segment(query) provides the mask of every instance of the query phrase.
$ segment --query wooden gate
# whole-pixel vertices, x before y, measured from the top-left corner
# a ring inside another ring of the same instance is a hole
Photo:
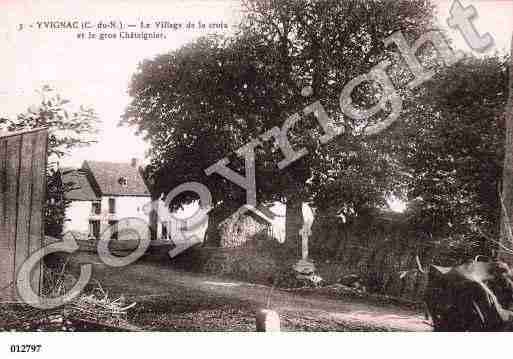
[[[0,302],[19,302],[15,284],[17,271],[28,257],[42,246],[42,239],[44,234],[43,209],[46,193],[46,177],[48,133],[46,128],[0,134]],[[31,281],[32,287],[36,293],[40,293],[41,285],[41,263],[33,272]]]

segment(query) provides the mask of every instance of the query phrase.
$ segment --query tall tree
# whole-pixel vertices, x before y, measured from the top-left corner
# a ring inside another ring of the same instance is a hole
[[[281,200],[287,203],[288,217],[295,228],[288,228],[287,241],[294,245],[297,237],[301,202],[314,200],[318,206],[333,207],[336,212],[356,213],[363,208],[384,203],[385,196],[393,189],[394,177],[389,175],[398,169],[391,156],[381,153],[386,147],[383,142],[357,137],[356,130],[363,124],[344,117],[339,106],[340,93],[348,81],[367,72],[391,53],[382,41],[395,31],[401,30],[413,40],[432,27],[432,6],[426,1],[357,1],[268,0],[245,2],[245,11],[240,30],[233,38],[204,38],[182,48],[141,63],[131,82],[130,93],[133,99],[121,123],[136,126],[151,142],[152,175],[159,193],[165,193],[181,182],[198,181],[207,185],[213,193],[215,204],[244,203],[245,194],[242,189],[218,175],[206,176],[203,170],[223,158],[228,156],[232,168],[244,174],[244,165],[235,150],[275,126],[280,127],[286,119],[317,100],[321,102],[335,123],[347,131],[336,140],[324,145],[318,143],[322,132],[313,115],[304,116],[289,132],[289,139],[295,149],[306,148],[310,153],[281,170],[275,165],[283,159],[280,149],[271,141],[263,141],[262,146],[256,148],[256,176],[259,201]],[[376,98],[371,86],[363,86],[352,96],[361,107],[371,106]],[[313,89],[313,96],[302,96],[302,89],[308,86]]]
[[[64,98],[49,86],[44,86],[39,92],[41,99],[41,103],[30,106],[26,112],[21,113],[14,118],[3,118],[3,127],[10,131],[41,127],[47,127],[49,131],[47,181],[47,201],[44,209],[45,225],[45,234],[57,237],[61,236],[65,213],[66,202],[64,194],[67,189],[60,179],[57,163],[64,155],[69,154],[73,149],[89,145],[96,142],[97,127],[100,122],[96,113],[92,108],[82,106],[76,107],[69,100]]]
[[[415,204],[411,211],[418,229],[433,234],[435,238],[445,238],[454,245],[459,241],[463,246],[474,247],[469,253],[489,255],[496,244],[484,241],[484,236],[494,241],[498,236],[500,208],[498,196],[502,174],[502,164],[504,152],[504,109],[507,99],[507,57],[492,56],[485,58],[467,58],[452,66],[443,68],[410,99],[401,120],[389,136],[398,146],[404,168],[408,172],[407,198]]]

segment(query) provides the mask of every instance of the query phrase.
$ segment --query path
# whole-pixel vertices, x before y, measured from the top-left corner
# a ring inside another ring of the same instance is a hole
[[[223,279],[176,270],[170,267],[170,261],[163,264],[141,261],[122,268],[111,268],[102,263],[96,255],[81,253],[73,258],[73,264],[92,263],[94,270],[93,275],[113,297],[123,295],[129,300],[140,302],[159,298],[168,300],[167,305],[181,305],[181,312],[197,310],[191,307],[198,305],[198,311],[205,305],[205,299],[209,307],[221,299],[232,303],[243,303],[253,309],[265,307],[270,297],[271,308],[277,311],[283,316],[293,315],[296,321],[298,315],[306,324],[309,320],[319,322],[328,321],[343,328],[359,327],[374,330],[423,331],[432,330],[424,321],[421,313],[395,306],[379,306],[371,304],[362,299],[342,298],[337,300],[314,295],[296,294],[292,292],[274,289],[271,293],[271,288],[267,286]],[[185,293],[194,293],[194,298],[190,296],[180,301],[176,296]],[[201,303],[192,303],[202,299]],[[166,308],[158,308],[162,312]]]

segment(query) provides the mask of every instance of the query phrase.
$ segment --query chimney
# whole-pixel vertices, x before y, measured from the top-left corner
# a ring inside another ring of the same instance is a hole
[[[138,162],[139,162],[137,158],[132,158],[131,161],[131,166],[137,168],[138,166]]]

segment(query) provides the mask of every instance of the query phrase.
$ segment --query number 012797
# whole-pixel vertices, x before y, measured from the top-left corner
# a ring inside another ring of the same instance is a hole
[[[29,353],[33,353],[40,352],[42,347],[42,345],[30,344],[24,344],[22,345],[11,345],[10,348],[10,352],[15,353],[20,353],[24,352]]]

